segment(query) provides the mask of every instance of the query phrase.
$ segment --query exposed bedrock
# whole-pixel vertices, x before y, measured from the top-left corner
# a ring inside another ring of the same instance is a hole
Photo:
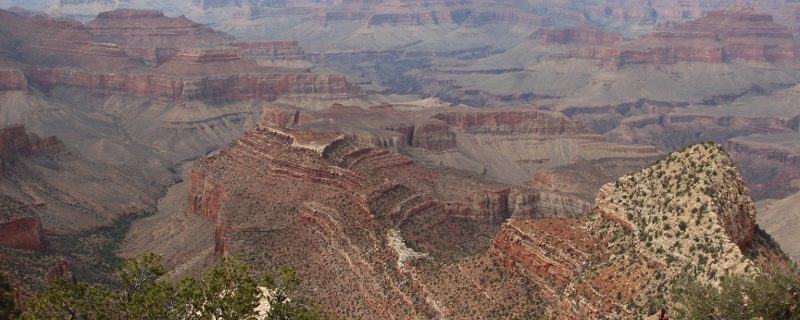
[[[166,17],[161,11],[149,10],[118,9],[111,11],[99,13],[96,19],[87,24],[86,28],[98,42],[114,43],[126,48],[165,48],[196,47],[218,45],[234,39],[223,33],[214,30],[209,27],[193,22],[185,17]]]
[[[28,156],[40,152],[51,152],[63,150],[63,143],[57,137],[51,136],[43,139],[33,134],[26,133],[25,126],[17,126],[7,127],[0,130],[0,168],[0,172],[3,172],[16,162],[20,156]]]
[[[738,60],[779,63],[797,61],[792,32],[785,26],[775,22],[770,14],[755,11],[750,8],[738,9],[733,8],[719,11],[713,11],[698,19],[681,23],[673,23],[644,35],[636,40],[624,41],[602,31],[589,28],[581,28],[547,31],[540,35],[546,43],[583,45],[582,47],[567,49],[563,56],[570,58],[595,59],[604,61],[610,66],[621,68],[629,65],[646,64],[660,65],[693,62],[718,64]]]
[[[798,191],[800,178],[800,149],[791,147],[792,139],[797,139],[800,134],[789,134],[785,137],[787,146],[782,146],[780,142],[776,143],[764,143],[757,140],[761,135],[730,139],[726,144],[727,148],[736,161],[738,166],[742,168],[742,175],[752,193],[754,199],[781,199],[792,195]]]
[[[39,219],[35,217],[24,217],[4,222],[0,222],[0,246],[4,246],[18,249],[36,251],[43,251],[47,248],[43,230]]]
[[[623,40],[622,34],[607,31],[593,25],[589,24],[578,27],[559,29],[544,29],[536,32],[534,36],[543,40],[545,44],[563,44],[587,46],[606,46],[613,45]]]
[[[42,225],[36,212],[29,206],[11,197],[4,195],[0,195],[0,246],[23,250],[37,251],[41,252],[45,251],[47,246]]]
[[[100,73],[89,71],[64,68],[43,69],[39,68],[31,68],[26,71],[29,79],[36,85],[44,89],[51,89],[57,86],[68,86],[86,89],[99,94],[122,93],[154,98],[165,98],[173,100],[204,100],[214,102],[237,101],[253,99],[276,100],[279,96],[288,94],[305,95],[326,95],[344,98],[359,95],[359,90],[340,76],[305,73],[270,73],[251,75],[235,75],[180,78],[168,75],[147,73],[137,74],[113,73]]]
[[[789,121],[777,118],[767,117],[761,118],[726,116],[684,114],[666,114],[664,115],[650,115],[633,117],[623,120],[616,129],[604,135],[612,140],[625,143],[636,143],[651,144],[666,150],[674,150],[690,144],[708,141],[723,143],[733,137],[759,133],[775,133],[792,131]]]
[[[527,111],[521,110],[506,110],[493,112],[461,110],[459,111],[442,113],[432,116],[455,128],[474,134],[496,134],[500,135],[519,134],[536,134],[546,136],[573,134],[588,134],[592,131],[584,127],[579,122],[573,121],[559,114],[531,110]]]
[[[542,297],[551,304],[548,310],[560,320],[589,315],[613,315],[620,318],[632,317],[646,310],[654,294],[662,294],[670,286],[660,286],[662,282],[669,283],[689,271],[696,277],[715,283],[723,273],[748,274],[755,263],[744,255],[752,250],[766,250],[767,256],[781,253],[762,247],[765,240],[755,232],[755,207],[729,155],[719,145],[703,144],[682,150],[640,171],[603,186],[597,196],[595,209],[588,216],[577,219],[552,219],[506,222],[494,239],[489,253],[507,269],[524,275],[542,287]],[[718,255],[715,259],[706,259],[706,243],[712,243]],[[694,167],[706,168],[698,171],[686,170]],[[684,241],[683,245],[673,245],[677,241]],[[776,245],[768,242],[767,247]]]

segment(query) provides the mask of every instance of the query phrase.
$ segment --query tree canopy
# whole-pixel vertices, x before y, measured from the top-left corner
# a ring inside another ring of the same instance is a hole
[[[280,270],[276,278],[267,273],[258,278],[253,276],[252,267],[237,258],[225,258],[215,267],[198,279],[188,278],[172,283],[164,279],[166,272],[160,256],[153,254],[146,254],[140,257],[125,261],[117,274],[121,286],[117,290],[81,282],[73,283],[64,279],[56,280],[47,290],[30,300],[20,318],[27,320],[50,319],[145,319],[224,320],[244,319],[248,320],[321,319],[320,313],[313,308],[304,305],[296,295],[296,290],[299,280],[292,269],[287,267]],[[266,308],[256,308],[267,304]]]
[[[672,308],[672,319],[695,319],[700,320],[711,319],[740,320],[761,319],[765,320],[778,319],[785,320],[800,319],[800,273],[796,267],[776,266],[754,276],[738,275],[726,276],[720,282],[718,287],[694,280],[685,280],[673,290],[673,297],[677,304]]]

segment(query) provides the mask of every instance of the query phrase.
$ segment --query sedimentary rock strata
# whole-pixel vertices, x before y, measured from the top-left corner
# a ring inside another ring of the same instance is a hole
[[[571,215],[586,208],[586,203],[561,194],[542,192],[527,188],[501,185],[459,172],[436,171],[419,167],[406,157],[373,146],[359,143],[351,136],[333,131],[262,127],[251,130],[221,153],[198,162],[189,174],[188,214],[201,216],[215,224],[215,253],[220,254],[238,254],[258,262],[270,256],[271,263],[294,263],[302,259],[308,262],[296,264],[299,272],[305,273],[320,266],[316,261],[328,261],[323,268],[338,276],[362,278],[367,285],[346,285],[348,294],[340,295],[324,277],[307,277],[319,290],[318,301],[339,312],[357,296],[371,302],[353,306],[347,314],[381,315],[385,316],[436,315],[435,304],[424,299],[438,299],[433,293],[395,285],[415,272],[412,266],[427,259],[449,261],[480,252],[491,235],[500,223],[511,217],[522,219]],[[401,241],[418,254],[391,253],[397,241]],[[376,275],[374,267],[387,262],[393,266],[384,277]],[[416,278],[414,287],[437,286]],[[283,249],[268,252],[255,249],[262,245]],[[446,314],[461,314],[453,309]],[[329,244],[319,246],[319,240]]]
[[[716,144],[695,145],[676,153],[642,171],[623,177],[615,183],[604,186],[598,194],[595,210],[587,218],[575,220],[512,221],[506,224],[495,239],[491,251],[507,268],[526,275],[543,287],[546,298],[552,301],[550,311],[562,318],[589,314],[631,317],[643,312],[654,295],[665,294],[663,283],[670,284],[684,273],[714,283],[724,274],[753,272],[756,262],[745,257],[745,253],[758,249],[754,238],[764,237],[755,231],[755,208],[729,156]],[[586,303],[575,303],[576,299]]]

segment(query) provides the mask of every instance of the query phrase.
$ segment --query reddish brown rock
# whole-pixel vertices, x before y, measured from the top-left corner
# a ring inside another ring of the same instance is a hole
[[[391,108],[365,109],[340,106],[326,111],[310,112],[307,120],[294,124],[295,113],[281,111],[267,114],[268,122],[289,124],[284,128],[260,127],[251,130],[220,153],[195,163],[189,181],[188,207],[191,214],[203,216],[214,222],[214,244],[217,255],[241,254],[257,260],[268,255],[270,263],[298,265],[298,272],[315,288],[314,299],[338,314],[401,317],[412,314],[435,315],[423,298],[442,295],[418,289],[424,287],[443,289],[442,284],[421,278],[411,281],[411,286],[393,287],[415,263],[423,263],[426,254],[440,261],[455,261],[484,251],[497,226],[510,217],[524,218],[573,215],[572,207],[563,207],[565,197],[519,187],[511,187],[457,172],[427,169],[416,165],[405,156],[360,143],[352,136],[334,131],[326,120],[313,118],[331,112],[361,114],[362,118],[344,117],[354,121],[370,119],[377,112],[397,112]],[[370,301],[347,308],[356,296]],[[406,245],[425,255],[408,253],[401,248]],[[395,291],[412,298],[408,300],[394,298]],[[448,300],[448,305],[459,305],[453,300]]]
[[[89,22],[86,26],[87,30],[94,35],[95,41],[114,43],[126,48],[169,48],[194,47],[218,45],[231,40],[233,38],[221,32],[215,31],[209,27],[192,21],[183,16],[177,17],[166,17],[161,11],[149,10],[119,9],[112,11],[99,13],[94,21]]]
[[[231,46],[238,48],[238,53],[242,58],[258,62],[267,61],[296,61],[305,59],[303,50],[297,41],[266,41],[262,42],[244,42],[232,43]]]
[[[792,34],[786,27],[774,22],[771,15],[757,12],[750,8],[709,12],[703,17],[693,21],[674,25],[666,30],[653,32],[632,43],[632,47],[621,50],[618,65],[642,63],[670,64],[680,62],[702,62],[719,63],[736,59],[772,62],[791,61],[795,60],[792,44]]]
[[[46,242],[41,223],[36,214],[30,207],[15,199],[4,195],[0,195],[0,246],[23,250],[38,251],[42,252],[46,250]]]
[[[552,30],[544,29],[536,33],[546,44],[570,44],[586,46],[611,46],[623,40],[622,34],[606,31],[594,25],[584,25],[579,27]]]
[[[797,61],[792,32],[786,27],[775,22],[771,15],[755,11],[751,8],[731,8],[725,10],[709,12],[698,19],[681,23],[670,23],[635,40],[623,41],[615,35],[583,28],[547,31],[540,32],[540,36],[548,43],[570,43],[583,44],[581,48],[569,49],[563,57],[601,60],[616,68],[638,64],[674,64],[684,62],[715,63],[726,63],[735,59],[769,62],[786,62]]]
[[[189,203],[188,209],[190,213],[204,217],[212,221],[216,221],[223,203],[228,199],[224,190],[206,177],[203,173],[192,169],[189,174],[189,186],[190,186],[188,203]]]
[[[38,218],[32,217],[26,217],[4,222],[0,222],[0,246],[4,246],[17,249],[36,251],[43,251],[47,248],[41,224]]]
[[[35,153],[42,152],[55,152],[63,149],[63,143],[57,138],[52,136],[42,139],[36,135],[27,133],[24,126],[14,126],[0,129],[0,167],[3,171],[11,166],[21,156],[28,156]]]
[[[449,125],[471,133],[494,134],[532,133],[547,136],[569,134],[587,134],[593,132],[580,123],[569,119],[560,114],[543,112],[532,110],[505,110],[500,112],[484,111],[464,111],[448,112],[435,115],[434,119],[442,120]]]

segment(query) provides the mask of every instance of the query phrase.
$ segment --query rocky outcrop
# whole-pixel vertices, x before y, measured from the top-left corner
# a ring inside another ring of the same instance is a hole
[[[0,246],[3,246],[22,250],[43,251],[47,248],[41,224],[38,218],[32,217],[26,217],[4,222],[0,222]]]
[[[545,45],[560,44],[587,46],[611,46],[624,40],[621,34],[607,31],[593,25],[583,25],[579,27],[560,29],[544,29],[537,32],[536,37],[542,39]]]
[[[203,100],[213,102],[227,102],[253,99],[274,100],[283,95],[293,95],[335,98],[347,98],[362,95],[358,87],[348,83],[343,76],[317,74],[296,68],[292,69],[270,66],[260,66],[254,61],[241,59],[240,53],[259,55],[271,53],[275,57],[290,58],[303,53],[295,43],[265,43],[249,45],[219,46],[223,42],[228,43],[231,39],[182,18],[166,18],[159,12],[131,10],[126,9],[101,14],[97,21],[84,28],[80,23],[36,17],[25,18],[6,11],[0,11],[0,29],[12,39],[14,54],[24,55],[26,64],[19,67],[29,85],[45,90],[61,86],[85,89],[99,95],[126,94],[151,98],[164,98],[172,100]],[[20,75],[13,71],[0,73],[4,79],[10,77],[2,86],[16,89],[24,84]],[[162,35],[162,43],[144,43],[138,40],[157,38]],[[131,55],[145,60],[158,68],[147,67],[142,62],[131,59]],[[117,19],[125,23],[116,25]]]
[[[29,135],[26,131],[24,126],[14,126],[0,129],[0,168],[2,173],[17,161],[20,156],[27,156],[41,152],[57,152],[63,150],[63,143],[57,137],[51,136],[43,139],[34,134]]]
[[[190,196],[188,200],[188,207],[189,213],[201,216],[213,221],[217,219],[220,210],[227,197],[224,190],[214,182],[209,180],[202,172],[192,170],[189,174],[189,192]]]
[[[617,64],[621,66],[632,64],[672,64],[680,62],[696,62],[721,63],[736,59],[770,62],[783,62],[795,60],[792,44],[792,33],[784,26],[775,23],[769,14],[759,13],[750,8],[709,12],[706,16],[696,20],[675,25],[666,30],[654,32],[643,37],[620,50]]]
[[[627,318],[642,314],[653,296],[663,295],[673,280],[687,273],[703,281],[715,283],[725,274],[751,274],[756,263],[744,255],[751,250],[763,250],[763,240],[755,230],[755,207],[729,155],[717,144],[702,144],[684,149],[649,167],[604,186],[598,192],[595,210],[585,218],[529,221],[511,221],[505,224],[494,240],[489,252],[508,269],[526,275],[543,288],[543,296],[552,303],[548,310],[558,318],[601,315]]]
[[[242,42],[230,44],[239,49],[239,54],[242,58],[255,60],[256,61],[285,60],[289,61],[296,60],[304,60],[304,51],[297,41],[268,41],[264,42]]]
[[[560,114],[543,112],[532,110],[527,111],[519,110],[510,110],[503,112],[470,111],[465,110],[458,112],[450,112],[434,115],[433,118],[440,120],[453,127],[471,133],[508,135],[513,134],[535,134],[545,136],[576,134],[588,134],[592,132],[578,122],[570,120]]]
[[[456,143],[454,134],[446,123],[433,122],[431,123],[425,123],[414,126],[410,145],[414,147],[421,148],[433,151],[442,151],[456,148]]]
[[[45,251],[47,246],[42,226],[36,213],[28,206],[8,196],[2,195],[0,198],[0,246],[23,250],[37,251],[41,252]]]
[[[581,47],[566,50],[561,56],[568,58],[593,59],[600,60],[615,68],[641,64],[658,65],[684,63],[707,63],[718,64],[738,60],[767,62],[771,63],[796,61],[796,57],[792,32],[786,27],[775,22],[771,15],[755,11],[751,8],[732,8],[724,10],[709,12],[698,19],[681,23],[670,23],[661,28],[648,33],[635,40],[623,41],[620,36],[592,28],[578,28],[572,29],[540,31],[537,36],[543,39],[546,44],[575,44]]]
[[[49,90],[58,86],[67,86],[89,90],[98,94],[107,94],[120,93],[153,98],[167,98],[173,100],[202,100],[214,102],[237,101],[252,99],[274,100],[283,95],[318,95],[343,98],[361,95],[360,90],[347,82],[344,77],[335,75],[322,75],[310,73],[267,73],[244,75],[199,76],[200,72],[207,74],[209,70],[227,70],[231,61],[234,66],[238,58],[223,55],[213,62],[197,68],[203,60],[173,60],[162,66],[165,73],[104,73],[62,68],[45,69],[37,68],[30,68],[26,72],[31,82],[43,89]],[[199,75],[183,78],[167,75],[173,72],[186,71]]]
[[[87,24],[86,28],[98,42],[114,43],[125,48],[165,48],[198,47],[218,45],[230,41],[232,37],[214,30],[209,27],[192,21],[183,16],[177,17],[166,17],[161,11],[149,10],[118,9],[111,11],[99,13],[96,19]]]
[[[203,217],[214,224],[214,251],[219,255],[236,254],[259,260],[269,254],[272,262],[298,265],[299,274],[333,270],[338,277],[350,278],[354,274],[364,282],[382,285],[360,286],[357,281],[332,282],[326,277],[305,277],[317,290],[313,296],[335,313],[383,315],[432,314],[427,303],[418,304],[392,298],[395,284],[411,272],[419,272],[416,265],[430,260],[457,261],[482,252],[501,223],[512,217],[522,219],[577,215],[589,205],[565,195],[499,184],[457,171],[427,169],[416,165],[407,157],[370,145],[359,143],[355,137],[332,130],[331,122],[313,118],[326,111],[310,112],[305,120],[294,121],[301,113],[282,110],[267,113],[266,122],[287,124],[281,128],[261,126],[251,130],[220,153],[196,162],[189,176],[188,212]],[[412,277],[413,285],[396,287],[413,301],[425,301],[425,297],[440,299],[444,283]],[[351,293],[369,298],[372,302],[356,306],[349,310],[335,306],[349,304]],[[348,110],[363,114],[359,121],[372,118],[370,111],[339,106],[335,112]],[[396,252],[398,248],[413,248],[413,259]],[[375,266],[389,266],[384,276],[374,274]],[[342,282],[347,288],[345,295],[339,294]],[[394,235],[389,243],[384,241],[386,233]],[[434,291],[415,289],[419,287],[438,288]],[[294,264],[305,258],[306,264]],[[261,250],[264,244],[273,249]],[[382,108],[383,112],[394,112],[388,108]],[[447,299],[454,306],[460,303]]]

